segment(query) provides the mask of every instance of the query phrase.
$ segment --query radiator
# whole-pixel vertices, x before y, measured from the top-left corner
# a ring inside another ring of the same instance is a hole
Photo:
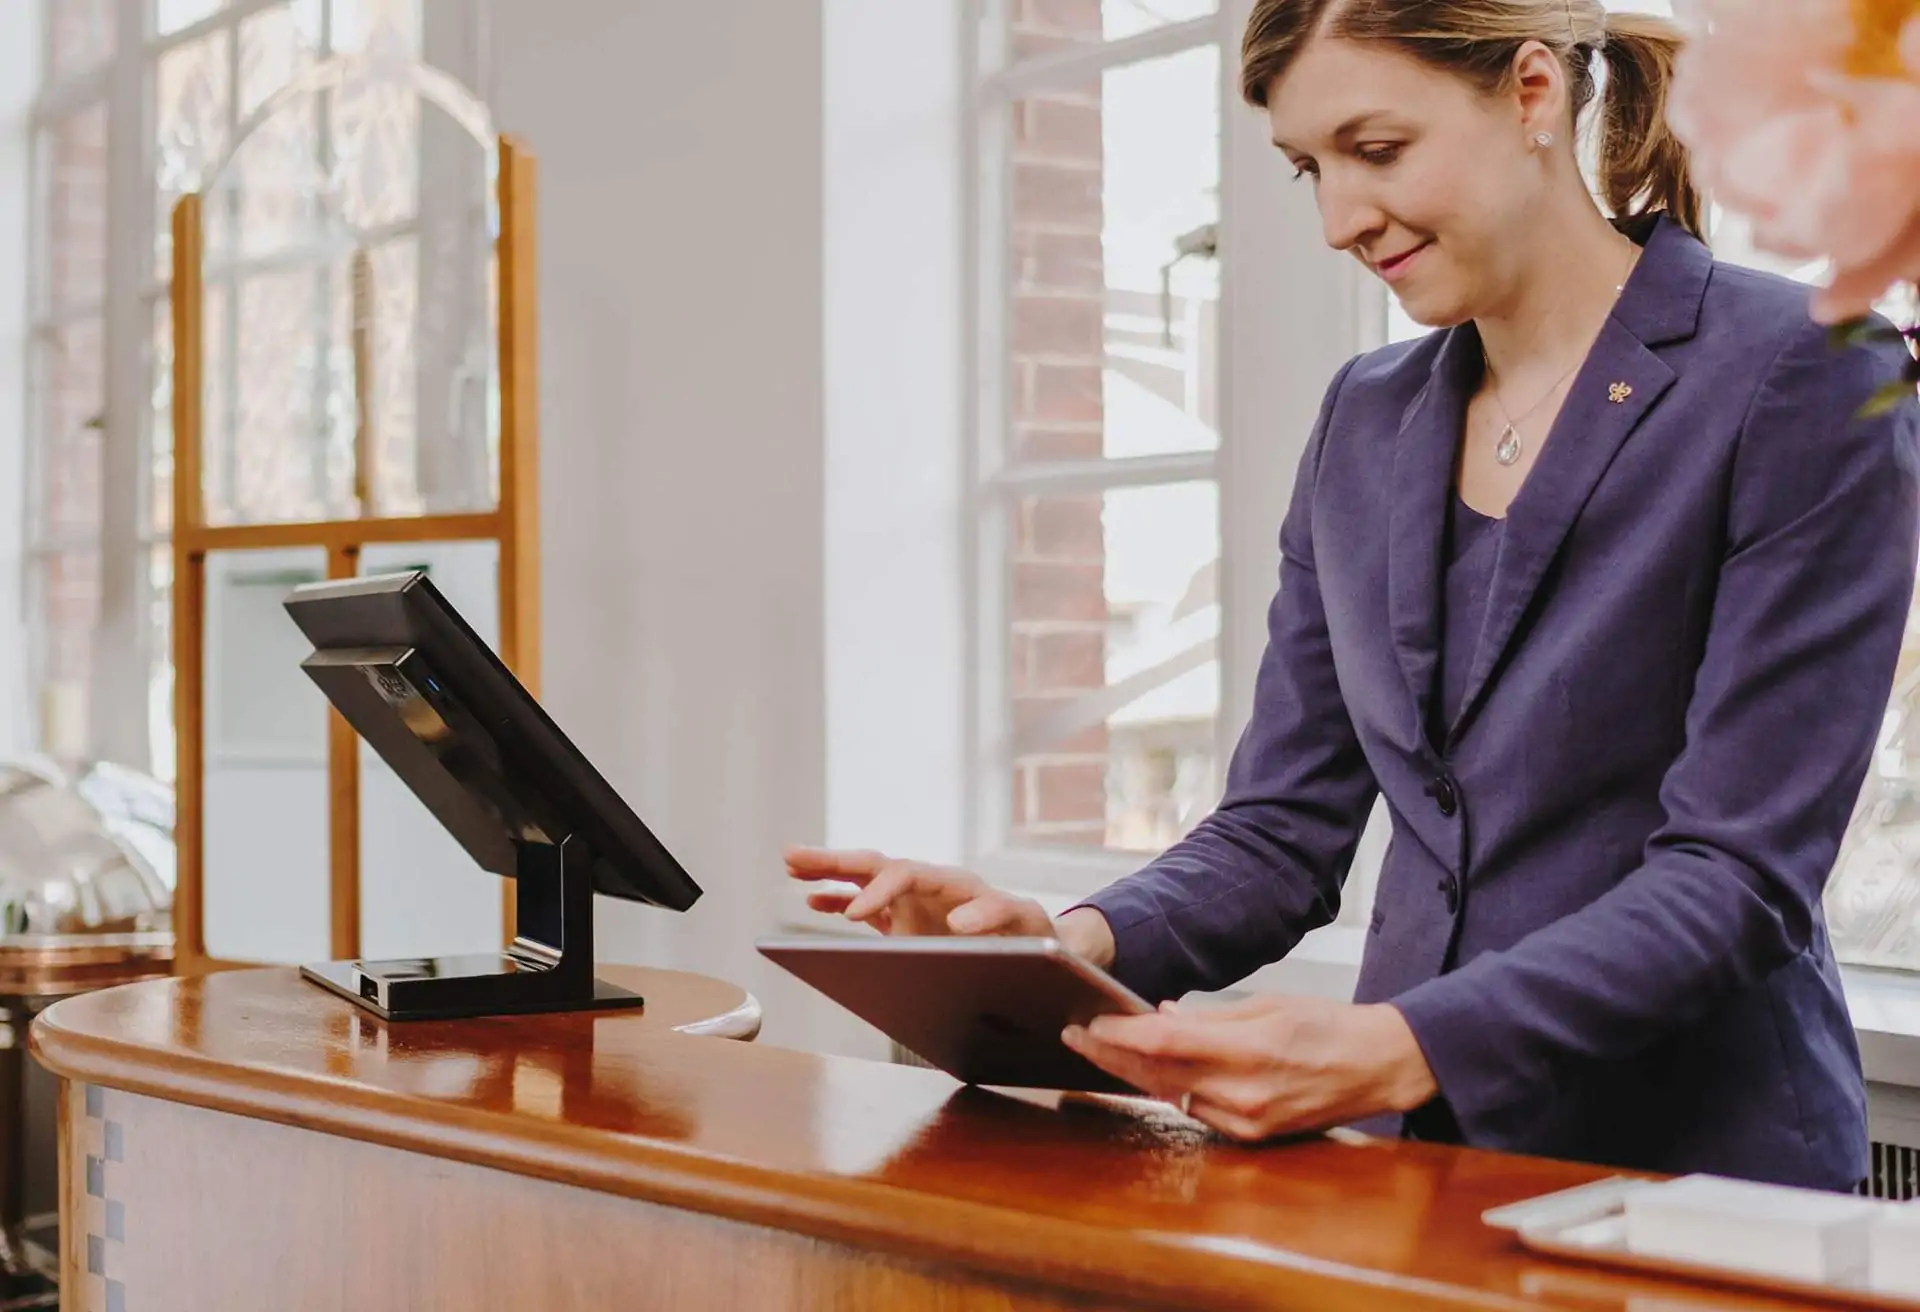
[[[1871,1174],[1861,1191],[1872,1197],[1900,1201],[1920,1199],[1920,1148],[1901,1144],[1876,1142],[1871,1145]]]

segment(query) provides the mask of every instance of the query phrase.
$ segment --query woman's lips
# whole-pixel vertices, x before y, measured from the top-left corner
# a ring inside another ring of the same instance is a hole
[[[1402,280],[1411,272],[1431,243],[1423,244],[1401,255],[1378,262],[1375,266],[1376,271],[1385,281],[1392,283]]]

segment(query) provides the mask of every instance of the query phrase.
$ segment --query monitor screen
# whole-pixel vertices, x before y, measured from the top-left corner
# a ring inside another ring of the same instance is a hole
[[[302,665],[329,700],[482,868],[507,877],[515,874],[519,849],[524,843],[567,843],[567,861],[588,860],[595,892],[684,911],[703,891],[421,571],[304,585],[287,597],[286,609],[316,650]]]

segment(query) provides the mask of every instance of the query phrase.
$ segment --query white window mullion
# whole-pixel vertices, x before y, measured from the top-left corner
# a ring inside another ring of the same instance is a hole
[[[1167,56],[1222,40],[1222,17],[1215,15],[1161,26],[1134,36],[1069,49],[1011,65],[987,78],[981,85],[983,100],[1013,100],[1046,90],[1084,85],[1098,80],[1109,69]]]
[[[145,52],[149,61],[155,61],[167,51],[190,44],[216,31],[231,28],[236,32],[245,19],[263,11],[286,6],[290,0],[226,0],[225,7],[198,21],[163,34],[145,38]],[[144,34],[151,30],[147,18],[147,5],[143,4],[140,11],[139,24],[132,30]]]
[[[990,476],[984,489],[991,495],[1031,497],[1098,493],[1117,488],[1146,487],[1174,483],[1215,479],[1219,468],[1219,454],[1210,450],[1197,452],[1117,458],[1095,461],[1041,462],[1010,465]]]
[[[972,379],[965,476],[970,487],[979,488],[1006,465],[1007,347],[1010,331],[1008,220],[1012,176],[1006,103],[987,104],[976,98],[973,113],[966,116],[972,200],[969,211],[967,276],[971,277],[975,324],[967,366]],[[1009,784],[996,754],[988,748],[1006,735],[1007,682],[1002,656],[1010,587],[1005,504],[994,500],[966,517],[971,534],[964,553],[971,658],[968,665],[965,859],[973,863],[1007,831],[1010,821]],[[995,72],[1007,46],[1004,5],[978,0],[968,5],[967,23],[979,39],[964,46],[972,54],[963,84],[970,92]]]
[[[102,444],[100,570],[100,628],[92,667],[88,720],[89,748],[95,756],[145,770],[149,765],[145,695],[146,570],[138,548],[144,417],[150,398],[146,357],[151,335],[150,311],[141,292],[152,257],[152,188],[148,177],[150,113],[144,34],[147,29],[147,0],[118,0],[115,49],[109,82],[108,197],[105,432]]]

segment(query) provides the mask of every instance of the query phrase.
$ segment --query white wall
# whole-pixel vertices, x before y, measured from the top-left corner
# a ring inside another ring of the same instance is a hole
[[[959,862],[964,854],[966,669],[965,491],[966,199],[963,193],[962,4],[875,0],[825,0],[825,346],[827,467],[825,521],[827,706],[829,730],[827,837],[836,846],[871,848],[938,862]]]
[[[783,845],[822,838],[824,826],[823,503],[821,10],[816,0],[569,1],[536,5],[497,0],[491,6],[489,97],[501,130],[520,136],[539,158],[544,702],[707,890],[697,907],[683,916],[599,900],[600,957],[698,970],[739,982],[764,998],[770,1042],[797,1023],[786,988],[751,946],[776,927]]]
[[[34,188],[32,184],[30,112],[41,50],[37,4],[0,4],[0,469],[23,470],[24,436],[27,413],[29,217]],[[0,479],[0,754],[14,754],[31,745],[33,730],[26,706],[27,634],[23,620],[22,591],[25,518],[20,478]]]
[[[781,931],[793,906],[780,856],[789,842],[861,843],[947,860],[959,853],[962,768],[960,410],[959,6],[878,0],[573,0],[536,6],[492,0],[485,91],[502,130],[519,135],[539,158],[545,702],[708,891],[684,917],[600,901],[601,957],[706,971],[751,987],[767,1006],[767,1040],[880,1056],[878,1037],[759,959],[753,939]]]

